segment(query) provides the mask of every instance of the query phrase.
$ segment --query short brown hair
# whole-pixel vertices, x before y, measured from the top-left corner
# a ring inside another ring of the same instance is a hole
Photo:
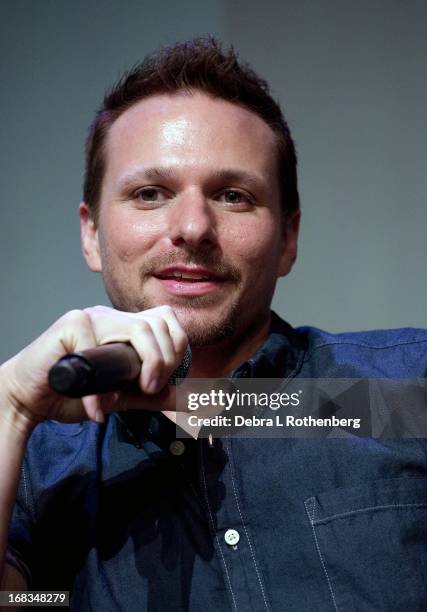
[[[101,187],[105,171],[105,143],[108,130],[118,117],[137,102],[152,95],[176,92],[182,90],[198,90],[239,105],[255,113],[269,125],[277,137],[279,182],[281,190],[282,211],[286,214],[299,209],[299,200],[296,169],[297,161],[295,147],[286,121],[279,106],[271,96],[267,82],[259,77],[247,64],[240,62],[233,48],[223,51],[219,42],[212,37],[202,37],[168,47],[146,57],[144,61],[126,73],[106,96],[90,128],[86,143],[86,161],[83,196],[95,221],[97,217]]]

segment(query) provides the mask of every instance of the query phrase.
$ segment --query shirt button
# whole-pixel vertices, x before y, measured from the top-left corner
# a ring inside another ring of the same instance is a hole
[[[157,417],[153,416],[152,418],[151,416],[149,423],[148,432],[151,436],[155,436],[159,434],[160,428],[160,423]]]
[[[240,538],[239,532],[233,529],[229,529],[225,532],[224,537],[224,539],[226,543],[230,546],[235,546],[239,542]]]
[[[175,440],[170,444],[169,449],[171,453],[175,456],[179,456],[183,454],[185,451],[185,446],[183,442],[179,440]]]
[[[242,378],[245,377],[245,378],[250,377],[250,368],[248,365],[244,365],[242,368],[241,372],[241,376]]]

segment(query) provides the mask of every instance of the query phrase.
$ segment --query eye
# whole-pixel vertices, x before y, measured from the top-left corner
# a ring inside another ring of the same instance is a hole
[[[253,198],[249,194],[233,189],[228,189],[219,194],[218,199],[226,204],[233,205],[238,208],[246,208],[254,203]]]
[[[159,200],[160,198],[161,193],[160,195],[159,189],[155,188],[148,187],[141,190],[136,193],[135,196],[136,198],[146,202],[154,202]]]
[[[159,206],[165,203],[170,195],[163,189],[158,187],[149,187],[147,186],[136,191],[132,197],[137,203],[141,207],[146,209],[149,208],[154,208]]]

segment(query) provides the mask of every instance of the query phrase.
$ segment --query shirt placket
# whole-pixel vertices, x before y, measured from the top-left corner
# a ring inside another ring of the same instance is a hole
[[[228,593],[231,611],[258,612],[271,610],[268,600],[261,569],[251,534],[251,528],[245,515],[238,483],[236,479],[233,467],[231,448],[232,441],[229,437],[221,440],[213,440],[213,446],[206,440],[201,441],[201,473],[202,485],[210,526],[214,539],[214,546],[221,563],[224,582]],[[218,483],[216,479],[214,463],[219,444],[227,457],[226,464],[221,474],[222,499],[218,501]]]

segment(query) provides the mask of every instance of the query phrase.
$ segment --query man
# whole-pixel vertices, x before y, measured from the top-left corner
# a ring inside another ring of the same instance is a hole
[[[426,333],[414,330],[333,336],[312,328],[295,330],[269,311],[277,277],[288,274],[296,258],[299,217],[295,152],[288,128],[265,83],[212,40],[204,39],[178,45],[152,57],[127,75],[106,98],[88,137],[84,200],[80,207],[83,252],[90,269],[102,273],[113,308],[97,307],[67,313],[39,338],[1,367],[1,545],[5,555],[3,589],[70,590],[73,610],[302,610],[380,610],[421,609],[427,601],[424,582],[425,560],[426,459],[423,441],[373,440],[350,435],[332,440],[253,439],[177,440],[174,422],[175,391],[166,383],[190,343],[194,357],[190,377],[268,378],[413,378],[425,376]],[[63,354],[113,342],[130,342],[142,361],[138,390],[68,400],[48,388],[47,371]]]

